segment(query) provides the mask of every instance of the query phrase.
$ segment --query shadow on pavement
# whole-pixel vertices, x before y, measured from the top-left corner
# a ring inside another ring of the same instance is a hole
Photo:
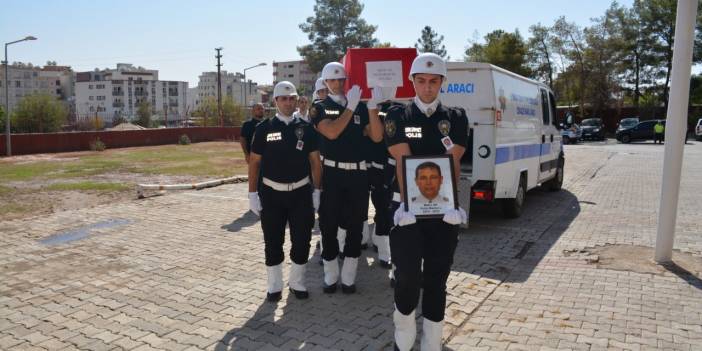
[[[674,274],[684,281],[688,283],[689,285],[701,290],[702,290],[702,280],[686,269],[680,266],[674,262],[669,262],[671,263],[667,263],[660,265],[668,271]]]
[[[224,229],[230,232],[238,232],[242,229],[253,225],[257,223],[261,219],[257,215],[250,211],[248,211],[240,217],[234,220],[232,223],[222,226],[221,229]]]

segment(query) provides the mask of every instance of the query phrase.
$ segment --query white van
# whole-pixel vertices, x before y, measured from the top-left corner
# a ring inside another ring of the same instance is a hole
[[[543,185],[554,191],[562,188],[564,160],[561,132],[556,128],[556,103],[553,92],[545,85],[487,63],[449,62],[447,80],[439,96],[444,105],[465,108],[469,121],[469,147],[461,162],[461,176],[458,187],[459,201],[463,208],[469,209],[470,199],[500,202],[505,216],[513,218],[520,216],[527,191],[539,185]]]

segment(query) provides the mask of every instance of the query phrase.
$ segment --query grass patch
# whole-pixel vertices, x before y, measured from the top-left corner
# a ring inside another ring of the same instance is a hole
[[[5,214],[3,215],[12,214],[22,214],[29,213],[33,210],[31,207],[25,206],[15,203],[10,203],[4,204],[0,203],[0,213]]]
[[[11,194],[13,191],[14,193],[14,189],[12,188],[0,185],[0,196],[3,196]]]
[[[87,191],[89,190],[105,192],[111,192],[127,190],[131,188],[130,186],[124,184],[118,183],[103,183],[97,182],[85,181],[83,182],[59,183],[52,184],[43,188],[44,190],[53,191]]]

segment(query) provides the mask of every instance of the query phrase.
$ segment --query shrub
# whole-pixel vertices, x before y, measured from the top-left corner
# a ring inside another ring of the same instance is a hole
[[[191,144],[191,141],[187,134],[184,134],[180,136],[179,140],[179,144],[182,145],[187,145]]]
[[[93,151],[103,151],[106,149],[106,145],[98,138],[97,139],[91,142],[90,145],[90,150]]]

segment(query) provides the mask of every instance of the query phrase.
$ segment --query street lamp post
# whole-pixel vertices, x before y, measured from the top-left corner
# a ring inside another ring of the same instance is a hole
[[[5,68],[5,103],[6,123],[5,127],[6,141],[6,155],[11,157],[11,131],[10,120],[9,97],[9,77],[8,68],[9,64],[8,57],[8,46],[12,44],[18,43],[24,41],[32,40],[36,40],[37,38],[32,36],[28,36],[23,39],[18,40],[7,43],[5,43],[5,58],[4,62]]]
[[[246,89],[247,91],[246,71],[254,68],[267,65],[265,62],[263,62],[256,65],[249,67],[245,68],[243,71],[243,76],[244,84],[243,88],[244,92],[244,97],[242,102],[244,107],[248,106],[247,105],[246,98],[247,98],[247,94]]]

